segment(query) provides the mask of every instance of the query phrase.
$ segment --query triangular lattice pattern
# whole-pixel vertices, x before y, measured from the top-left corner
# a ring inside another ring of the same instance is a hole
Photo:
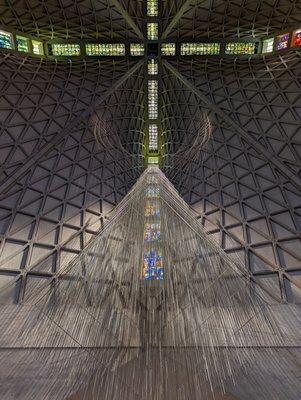
[[[164,100],[162,132],[166,146],[166,172],[188,203],[193,206],[202,220],[206,230],[215,236],[223,248],[230,252],[240,250],[245,253],[245,267],[263,284],[274,287],[276,298],[294,302],[300,302],[300,269],[301,263],[300,250],[300,213],[301,207],[300,192],[279,169],[274,166],[271,159],[255,148],[231,126],[186,88],[170,72],[166,70],[163,93]],[[300,158],[300,92],[298,76],[300,70],[299,53],[293,52],[285,57],[268,57],[264,59],[237,61],[224,60],[221,68],[221,61],[215,60],[185,62],[176,64],[178,69],[209,99],[243,128],[247,135],[259,142],[295,176],[298,176],[301,163]],[[209,116],[212,127],[211,139],[203,149],[196,152],[194,162],[182,152],[179,156],[174,156],[181,146],[184,137],[188,132],[192,139],[198,130],[199,121],[204,113]],[[169,90],[173,85],[174,91]]]

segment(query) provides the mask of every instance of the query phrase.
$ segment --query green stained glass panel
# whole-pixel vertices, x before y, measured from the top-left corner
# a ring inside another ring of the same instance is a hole
[[[17,34],[16,38],[17,48],[18,51],[25,52],[29,52],[29,46],[28,39],[26,37],[18,36]]]

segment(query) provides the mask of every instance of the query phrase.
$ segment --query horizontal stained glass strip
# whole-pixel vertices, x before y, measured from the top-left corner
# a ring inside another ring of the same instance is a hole
[[[54,43],[56,44],[50,44],[49,47],[49,54],[55,56],[80,56],[81,52],[79,44],[67,43],[63,44],[59,43]]]
[[[131,56],[143,56],[145,51],[144,44],[136,43],[131,43],[130,46],[130,50]]]
[[[161,46],[161,54],[164,56],[175,56],[176,52],[176,47],[175,43],[162,43]]]
[[[89,44],[86,44],[86,54],[89,56],[124,56],[125,54],[125,45],[121,43],[93,43]]]
[[[220,43],[182,43],[181,46],[181,55],[216,55],[220,53]]]
[[[254,54],[256,49],[256,43],[247,43],[239,42],[236,42],[232,43],[227,43],[226,45],[226,49],[225,53],[230,55],[230,54],[234,55],[243,54]]]

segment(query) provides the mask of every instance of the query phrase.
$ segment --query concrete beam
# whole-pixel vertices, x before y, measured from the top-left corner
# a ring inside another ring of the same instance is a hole
[[[186,0],[177,13],[172,19],[162,35],[162,39],[166,39],[172,30],[176,25],[182,17],[189,9],[201,4],[205,2],[207,0]]]
[[[127,23],[133,30],[139,39],[143,40],[144,38],[142,31],[139,28],[132,18],[119,2],[118,0],[109,0],[109,3],[116,8],[116,9],[122,16]]]

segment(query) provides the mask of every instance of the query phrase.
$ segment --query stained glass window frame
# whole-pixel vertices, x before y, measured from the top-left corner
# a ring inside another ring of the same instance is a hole
[[[81,55],[81,47],[79,43],[48,43],[48,51],[50,56],[57,57],[80,57]]]
[[[291,47],[300,47],[301,45],[301,28],[294,30],[292,34],[291,45]],[[294,40],[297,34],[298,36],[299,44],[295,44]]]
[[[286,50],[289,48],[290,42],[290,34],[288,31],[287,33],[281,34],[276,36],[275,39],[275,48],[277,51],[281,51]],[[285,44],[285,46],[280,45],[282,44]],[[287,39],[283,40],[281,40],[285,38]]]
[[[153,59],[148,60],[148,75],[153,76],[158,75],[158,63],[155,59],[151,58]]]
[[[145,52],[145,45],[142,43],[130,43],[130,55],[133,57],[139,57],[144,56]]]
[[[155,41],[158,40],[159,30],[159,26],[157,22],[148,22],[147,25],[147,39],[151,41]]]
[[[149,150],[154,152],[158,151],[158,125],[156,124],[150,124],[149,127]]]
[[[218,42],[182,42],[180,48],[180,54],[183,56],[203,56],[210,55],[214,56],[220,54],[221,44]]]
[[[147,16],[150,17],[158,17],[159,9],[159,1],[157,0],[147,0]]]
[[[157,156],[148,156],[148,164],[151,165],[158,165],[159,163],[159,157]]]
[[[33,39],[32,42],[32,48],[33,54],[38,55],[44,55],[44,49],[43,42],[38,40]],[[39,49],[38,51],[34,50],[38,48]]]
[[[270,53],[274,51],[275,39],[276,38],[272,37],[270,38],[264,39],[262,43],[262,53]]]
[[[30,49],[29,44],[29,40],[28,38],[21,35],[16,35],[16,49],[20,52],[29,53]],[[26,50],[21,48],[20,50],[20,48],[21,46],[18,41],[20,40],[24,40],[26,43]]]
[[[176,44],[174,43],[162,43],[161,46],[161,54],[164,56],[175,56],[176,54]]]
[[[13,37],[12,33],[6,31],[1,29],[0,32],[0,48],[3,49],[10,50],[14,49],[14,46]],[[5,38],[2,43],[2,39],[2,38],[4,39]],[[1,45],[3,44],[1,43],[5,44],[6,45]]]
[[[256,54],[256,47],[257,43],[255,42],[227,42],[225,48],[225,55],[252,55]],[[250,50],[247,50],[249,46]],[[250,49],[253,48],[252,50]]]
[[[87,56],[90,57],[124,57],[126,53],[125,43],[86,43],[85,46],[85,51]],[[94,50],[92,51],[93,46]]]

